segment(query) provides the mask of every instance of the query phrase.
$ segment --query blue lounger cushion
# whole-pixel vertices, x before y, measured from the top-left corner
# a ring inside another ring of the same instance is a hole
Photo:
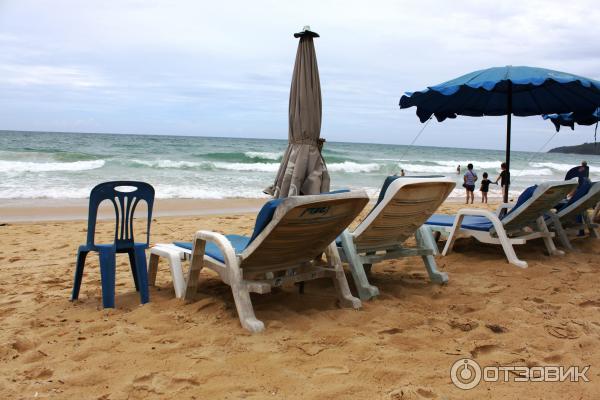
[[[271,221],[277,206],[281,203],[283,199],[275,199],[269,201],[263,205],[257,216],[252,236],[250,237],[238,235],[225,235],[231,243],[236,253],[237,254],[241,253],[262,231]],[[225,262],[223,254],[215,244],[211,243],[207,243],[205,249],[205,254],[221,262]],[[186,249],[191,250],[193,245],[191,242],[174,242],[175,245]]]
[[[226,235],[227,239],[231,242],[236,254],[240,253],[247,247],[250,242],[250,238],[246,236],[236,235]],[[205,254],[223,263],[225,262],[224,256],[218,246],[211,242],[207,242],[205,248]],[[174,242],[175,245],[182,248],[187,249],[191,251],[193,246],[193,242]]]
[[[492,222],[484,216],[464,216],[464,217],[460,228],[481,231],[489,231],[493,226]],[[452,227],[456,216],[453,215],[435,214],[424,224],[438,226],[445,226]],[[503,218],[505,218],[524,204],[528,200],[531,198],[537,187],[537,185],[529,187],[522,192],[514,206]]]
[[[580,185],[577,188],[573,196],[569,199],[560,203],[555,207],[559,211],[573,204],[578,201],[583,197],[588,194],[589,190],[592,188],[593,184],[590,180],[584,179]]]
[[[461,227],[464,229],[467,229],[481,231],[489,231],[493,225],[491,221],[485,217],[481,216],[464,216]],[[428,225],[443,226],[452,227],[455,220],[456,216],[452,215],[438,214],[434,214],[429,218],[425,224]]]

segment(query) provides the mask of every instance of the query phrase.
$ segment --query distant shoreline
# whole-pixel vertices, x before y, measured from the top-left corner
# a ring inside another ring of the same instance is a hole
[[[573,154],[584,155],[600,155],[600,143],[583,143],[585,144],[570,146],[563,146],[551,149],[548,153]]]

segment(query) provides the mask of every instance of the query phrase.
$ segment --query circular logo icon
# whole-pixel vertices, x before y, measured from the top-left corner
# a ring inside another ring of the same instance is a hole
[[[452,366],[450,373],[451,379],[454,385],[461,389],[466,390],[472,389],[480,383],[482,376],[481,368],[477,362],[468,358],[458,359]]]

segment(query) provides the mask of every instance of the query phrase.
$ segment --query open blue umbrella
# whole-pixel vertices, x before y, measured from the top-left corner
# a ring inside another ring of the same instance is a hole
[[[417,115],[423,123],[434,116],[441,122],[448,118],[454,118],[458,115],[479,117],[507,115],[506,156],[506,164],[510,169],[511,115],[528,116],[568,112],[591,113],[600,106],[600,81],[562,72],[539,68],[523,66],[505,66],[476,71],[438,85],[429,87],[422,91],[407,93],[400,100],[400,108],[417,107]],[[504,202],[508,201],[508,190],[505,191]]]
[[[570,127],[573,131],[575,124],[588,126],[593,125],[598,123],[600,119],[600,107],[590,114],[574,113],[575,112],[560,114],[545,114],[541,117],[546,120],[550,120],[555,126],[557,131],[559,131],[561,126]]]

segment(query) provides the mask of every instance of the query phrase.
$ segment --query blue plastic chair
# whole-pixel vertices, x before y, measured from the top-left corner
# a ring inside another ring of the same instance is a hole
[[[79,247],[78,251],[73,290],[71,300],[75,300],[78,298],[87,254],[92,251],[99,254],[102,289],[103,307],[108,308],[114,308],[115,294],[116,253],[128,253],[136,289],[140,294],[142,304],[147,303],[149,298],[146,257],[145,250],[149,247],[150,229],[155,190],[149,183],[130,181],[115,181],[102,183],[93,188],[90,194],[87,239],[87,243]],[[111,201],[115,209],[116,224],[114,240],[113,244],[96,244],[94,240],[98,209],[100,204],[106,200]],[[133,218],[136,207],[141,199],[147,203],[147,234],[145,243],[138,243],[134,242],[133,225]],[[119,187],[132,187],[136,190],[126,192],[119,190]]]

